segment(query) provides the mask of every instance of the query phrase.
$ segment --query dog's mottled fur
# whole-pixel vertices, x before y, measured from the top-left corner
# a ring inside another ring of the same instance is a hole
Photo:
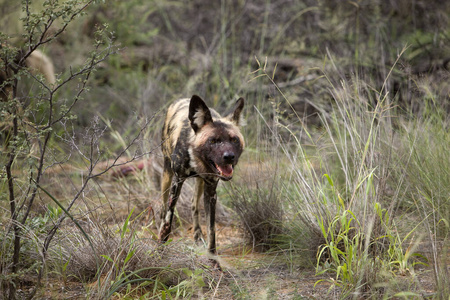
[[[194,234],[194,238],[197,242],[202,239],[202,233],[199,223],[198,204],[202,194],[204,195],[204,203],[207,226],[208,250],[211,254],[216,255],[215,228],[215,208],[217,199],[216,190],[219,179],[227,181],[233,177],[233,170],[244,148],[244,140],[239,128],[244,102],[242,98],[238,99],[232,112],[223,118],[215,110],[208,108],[204,101],[198,96],[194,95],[191,99],[181,99],[171,105],[168,110],[165,121],[162,134],[162,150],[164,158],[164,168],[161,188],[163,197],[162,220],[158,238],[162,242],[167,241],[170,233],[174,210],[177,201],[184,181],[190,177],[196,177],[196,184],[194,196],[192,202],[192,210]]]

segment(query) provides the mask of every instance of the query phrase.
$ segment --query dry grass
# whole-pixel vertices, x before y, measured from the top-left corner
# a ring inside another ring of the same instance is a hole
[[[281,198],[279,174],[280,171],[269,165],[268,164],[243,164],[238,167],[244,169],[241,175],[237,177],[233,183],[226,187],[227,195],[230,199],[229,204],[233,209],[239,220],[247,242],[253,249],[264,252],[274,247],[277,243],[276,238],[282,233],[283,211],[283,202]]]
[[[202,270],[204,278],[214,278],[208,268],[208,258],[200,255],[183,243],[177,242],[171,242],[166,245],[161,245],[152,239],[148,231],[138,226],[139,232],[132,226],[122,238],[118,237],[116,232],[106,229],[105,225],[97,225],[92,223],[85,228],[89,228],[90,243],[74,228],[67,227],[60,230],[58,241],[52,248],[53,257],[50,258],[49,263],[55,266],[68,263],[62,275],[69,281],[96,282],[88,292],[94,298],[103,298],[114,292],[120,292],[127,287],[130,281],[135,281],[136,288],[145,281],[147,287],[143,290],[159,289],[163,286],[176,286],[189,278],[183,270]]]

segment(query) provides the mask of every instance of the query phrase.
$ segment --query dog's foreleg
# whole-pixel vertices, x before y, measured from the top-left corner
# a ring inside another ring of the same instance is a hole
[[[208,246],[208,252],[213,255],[215,255],[217,251],[216,252],[215,229],[215,212],[217,197],[216,193],[216,189],[218,182],[219,181],[207,182],[206,181],[204,191],[204,201],[206,220],[207,226]]]
[[[171,226],[173,218],[174,212],[175,207],[179,196],[181,191],[181,189],[185,179],[181,179],[177,176],[175,176],[170,192],[170,194],[167,205],[167,211],[163,220],[161,226],[159,233],[159,242],[166,242],[171,231]]]
[[[200,242],[200,241],[203,237],[203,236],[199,222],[199,201],[203,193],[204,189],[204,181],[202,178],[198,177],[196,179],[195,192],[193,196],[191,209],[192,209],[193,226],[194,232],[194,239],[196,243]]]

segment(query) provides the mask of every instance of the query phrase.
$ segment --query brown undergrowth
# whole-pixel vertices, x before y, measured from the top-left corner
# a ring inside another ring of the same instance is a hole
[[[340,291],[327,281],[329,274],[316,275],[311,263],[301,266],[292,263],[289,251],[274,251],[274,244],[265,251],[257,251],[239,212],[234,212],[225,207],[218,209],[217,239],[219,260],[224,272],[211,270],[204,245],[197,246],[193,243],[190,213],[191,183],[187,181],[187,188],[178,205],[177,224],[170,241],[164,245],[159,245],[155,240],[158,220],[149,217],[149,207],[139,210],[135,204],[145,200],[155,208],[160,200],[156,185],[144,191],[139,176],[150,178],[158,174],[158,164],[148,163],[146,168],[124,177],[113,176],[118,170],[113,170],[95,183],[97,192],[86,196],[86,204],[93,195],[103,199],[105,204],[94,208],[89,204],[80,206],[76,217],[90,238],[89,242],[69,220],[61,227],[49,253],[48,267],[50,271],[44,282],[52,287],[41,291],[40,298],[64,299],[71,297],[95,299],[99,298],[126,299],[139,297],[149,299],[167,296],[196,299],[291,299],[320,299],[324,297],[339,298]],[[432,280],[428,268],[416,269],[423,291],[433,293]],[[245,183],[242,178],[251,179],[248,173],[256,164],[243,161],[238,170],[235,180],[240,183]],[[62,174],[56,171],[49,172],[47,180],[56,179],[61,185],[66,184],[60,179],[75,169],[70,167]],[[222,193],[223,201],[228,201],[225,196],[234,187],[227,187]],[[33,276],[29,276],[29,283],[22,282],[22,288],[33,284]],[[48,199],[43,201],[51,204]],[[136,165],[132,163],[127,168]],[[135,191],[130,195],[129,190]]]

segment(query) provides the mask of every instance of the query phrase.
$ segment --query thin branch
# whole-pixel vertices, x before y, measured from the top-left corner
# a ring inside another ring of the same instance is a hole
[[[68,25],[89,6],[95,1],[93,0],[89,0],[88,2],[77,10],[72,13],[69,19],[65,22],[63,26],[59,29],[49,38],[44,38],[53,23],[55,19],[57,19],[63,15],[63,11],[59,14],[55,14],[52,18],[50,15],[48,21],[43,25],[44,29],[39,37],[39,41],[33,45],[33,41],[34,29],[37,25],[33,26],[33,29],[28,31],[28,35],[29,39],[28,38],[29,47],[27,53],[25,53],[19,62],[19,65],[23,64],[23,63],[31,54],[31,53],[44,44],[48,43],[56,38],[65,31]],[[25,24],[30,25],[30,17],[31,15],[29,7],[29,1],[27,0],[26,3],[26,13],[27,15]]]
[[[61,115],[52,122],[47,125],[44,129],[51,127],[56,124],[62,121],[72,110],[75,105],[81,98],[81,94],[86,91],[88,79],[89,79],[91,74],[94,70],[96,65],[97,65],[106,59],[110,55],[116,53],[115,51],[111,51],[113,45],[110,45],[106,50],[107,52],[100,59],[96,60],[98,56],[94,55],[90,61],[89,66],[82,69],[78,72],[74,73],[69,77],[61,84],[53,90],[53,94],[64,85],[71,80],[76,77],[80,75],[86,74],[81,87],[78,92],[71,104],[66,111],[61,113]]]
[[[121,157],[129,150],[131,146],[135,144],[156,114],[153,117],[146,121],[139,131],[136,135],[120,153],[116,156],[112,164],[108,166],[105,170],[95,174],[93,174],[94,169],[97,164],[100,158],[98,157],[94,159],[93,153],[95,152],[93,147],[98,146],[97,140],[92,136],[91,138],[89,160],[88,174],[80,189],[72,199],[65,210],[70,211],[75,202],[76,202],[87,187],[90,180],[100,176],[104,174],[113,168],[135,160],[139,156],[135,156],[128,161],[124,163],[117,163],[120,157]],[[44,248],[43,252],[45,253],[49,246],[51,241],[59,228],[66,217],[66,215],[62,215],[53,227],[48,233],[44,243]],[[86,158],[87,156],[82,153],[78,147],[74,143],[74,145],[81,155]],[[99,151],[97,148],[97,154]]]

